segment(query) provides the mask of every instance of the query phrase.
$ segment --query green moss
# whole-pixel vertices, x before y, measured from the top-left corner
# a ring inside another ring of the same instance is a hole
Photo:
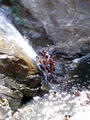
[[[13,18],[13,20],[17,20],[15,21],[20,25],[24,25],[25,23],[23,19],[19,14],[20,13],[20,9],[21,9],[18,3],[19,2],[17,2],[14,0],[9,0],[3,1],[5,0],[0,0],[1,3],[2,1],[2,5],[3,7],[1,8],[6,8],[7,7],[10,14],[11,12],[11,14]]]
[[[90,2],[90,0],[86,0],[86,2]]]
[[[14,0],[8,0],[12,3],[14,3]]]

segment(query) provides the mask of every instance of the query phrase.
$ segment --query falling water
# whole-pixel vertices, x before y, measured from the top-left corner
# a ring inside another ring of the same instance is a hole
[[[3,41],[7,48],[5,48],[6,52],[5,50],[6,53],[8,50],[9,54],[13,55],[13,54],[15,55],[16,53],[16,55],[20,53],[18,52],[22,51],[22,54],[24,54],[30,59],[36,60],[36,55],[37,55],[30,45],[29,45],[27,40],[25,40],[17,30],[12,24],[10,20],[8,20],[8,19],[5,13],[7,13],[2,9],[0,7],[0,34],[5,34],[3,35],[7,38],[4,38],[4,41]]]

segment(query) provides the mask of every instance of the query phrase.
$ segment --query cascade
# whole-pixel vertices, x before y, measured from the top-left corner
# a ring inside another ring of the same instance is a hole
[[[28,42],[24,40],[24,39],[14,26],[12,24],[10,20],[9,21],[6,15],[5,16],[5,11],[4,10],[0,8],[0,33],[2,31],[5,33],[3,34],[8,34],[8,42],[6,39],[4,40],[5,44],[9,45],[6,47],[8,47],[10,51],[9,52],[13,54],[14,54],[14,53],[16,49],[18,45],[22,51],[23,52],[31,59],[35,60],[36,56],[36,54],[34,50],[32,48],[28,43]]]
[[[22,36],[18,31],[13,25],[11,21],[8,18],[5,11],[4,10],[0,8],[0,50],[3,51],[3,52],[13,56],[17,56],[23,59],[29,64],[32,65],[30,64],[31,60],[32,60],[37,63],[37,65],[42,72],[45,77],[45,84],[49,85],[51,88],[51,84],[48,82],[47,77],[47,76],[43,70],[41,69],[40,68],[39,64],[41,64],[37,61],[36,56],[37,56],[36,52],[33,49],[29,44],[28,40],[27,40],[24,38]],[[6,55],[2,55],[4,56],[1,56],[1,58],[4,57],[2,58],[6,57]],[[3,38],[4,35],[4,40]]]
[[[19,57],[24,60],[25,60],[29,67],[30,67],[37,71],[36,69],[37,69],[34,63],[35,61],[36,63],[36,57],[37,55],[33,49],[29,44],[27,40],[24,39],[24,38],[18,31],[14,26],[10,20],[8,18],[5,11],[1,8],[0,9],[0,52],[5,53],[8,55]]]

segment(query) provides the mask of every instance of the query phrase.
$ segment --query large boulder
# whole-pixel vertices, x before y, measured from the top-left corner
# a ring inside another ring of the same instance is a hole
[[[90,10],[90,1],[88,0],[77,0],[79,1],[73,0],[39,0],[20,0],[24,7],[27,8],[30,13],[42,23],[46,31],[51,37],[54,41],[56,44],[61,45],[66,45],[67,43],[71,44],[77,42],[77,40],[82,39],[87,39],[88,36],[90,36],[90,14],[88,14]]]
[[[15,110],[21,106],[22,100],[23,98],[24,100],[24,96],[31,97],[35,96],[37,93],[40,86],[40,78],[39,74],[33,75],[29,74],[32,72],[29,72],[28,66],[25,65],[23,60],[22,60],[19,58],[15,58],[15,56],[11,57],[13,56],[1,55],[0,56],[0,96],[8,100],[9,104],[13,111],[14,110]]]

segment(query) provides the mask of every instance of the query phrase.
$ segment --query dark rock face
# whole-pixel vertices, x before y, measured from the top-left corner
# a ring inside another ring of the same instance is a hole
[[[21,106],[22,99],[24,95],[30,97],[31,97],[37,94],[37,92],[39,88],[40,81],[40,77],[37,73],[37,75],[31,75],[28,73],[28,69],[23,67],[25,66],[24,65],[20,63],[19,65],[16,61],[20,62],[18,61],[19,59],[20,58],[16,59],[18,58],[13,58],[13,60],[9,58],[10,59],[6,58],[6,59],[0,60],[0,72],[1,70],[0,77],[0,96],[6,99],[7,101],[8,99],[9,104],[13,111],[14,110],[15,110]]]
[[[80,0],[76,1],[77,0],[52,0],[54,1],[48,0],[29,0],[20,0],[23,5],[28,9],[28,11],[42,23],[46,31],[51,37],[54,41],[56,44],[61,45],[66,45],[67,43],[72,44],[74,41],[74,44],[77,40],[82,39],[87,39],[90,35],[90,13],[89,15],[90,7],[90,1],[82,0],[84,1]]]
[[[32,12],[31,14],[24,8],[20,6],[19,5],[20,9],[18,13],[19,17],[20,15],[23,21],[23,24],[21,24],[21,21],[20,23],[17,17],[14,18],[16,19],[13,19],[13,21],[17,28],[22,34],[22,35],[26,36],[30,43],[34,48],[38,48],[38,46],[41,47],[39,46],[44,46],[49,43],[49,44],[53,44],[53,43],[49,38],[49,37],[46,32],[44,28],[42,23],[32,15]]]

